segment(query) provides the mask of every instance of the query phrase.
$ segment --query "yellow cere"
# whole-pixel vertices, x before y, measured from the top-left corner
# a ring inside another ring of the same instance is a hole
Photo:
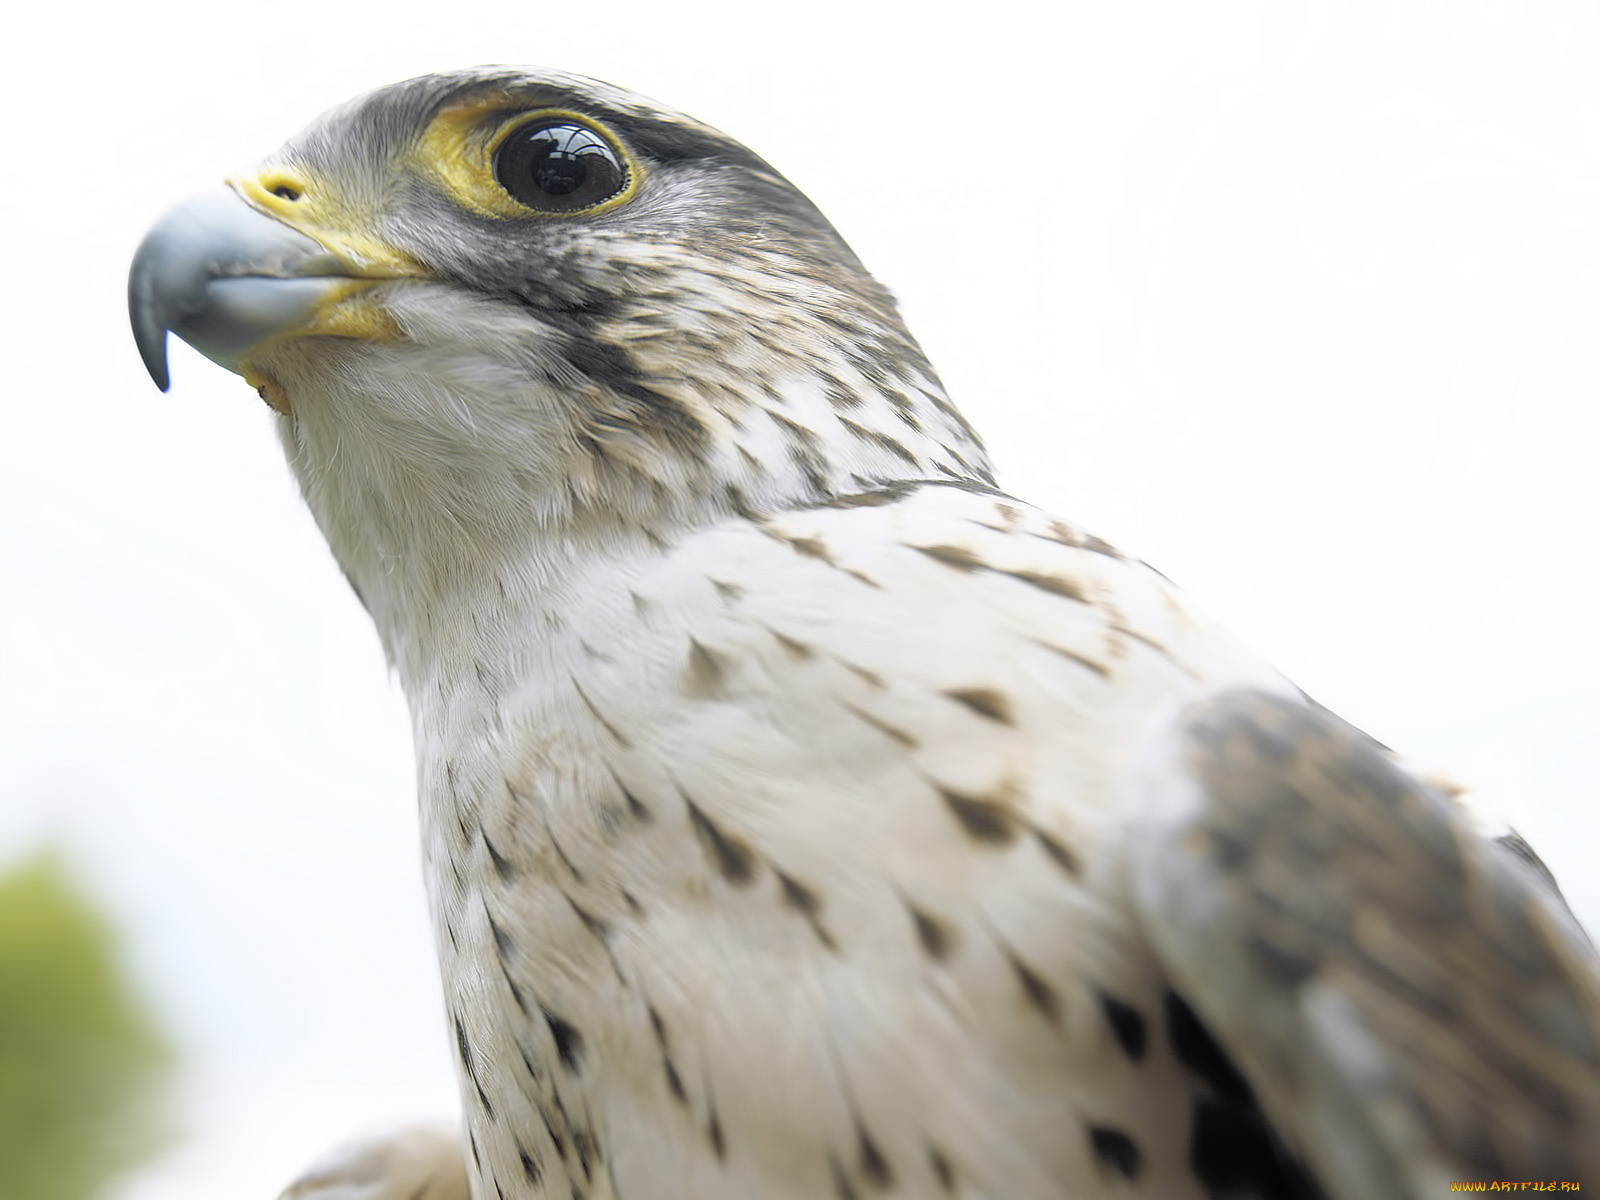
[[[598,214],[623,205],[637,192],[642,176],[641,166],[615,136],[594,118],[578,112],[556,108],[525,109],[525,101],[501,94],[442,109],[420,139],[415,165],[435,177],[465,207],[483,216],[513,219],[557,219]],[[518,203],[503,190],[494,174],[494,155],[503,140],[535,121],[553,120],[572,122],[593,131],[608,144],[626,171],[626,185],[615,195],[592,207],[568,213],[542,213]]]
[[[229,180],[230,185],[253,206],[316,241],[335,254],[351,277],[370,279],[421,277],[428,274],[422,266],[407,254],[372,237],[369,216],[352,210],[305,173],[276,164],[257,174]]]

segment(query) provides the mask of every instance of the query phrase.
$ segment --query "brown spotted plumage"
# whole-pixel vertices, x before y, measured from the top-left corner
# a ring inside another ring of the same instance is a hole
[[[718,132],[617,89],[559,74],[492,69],[415,79],[337,108],[250,175],[175,212],[141,246],[129,284],[136,337],[162,386],[169,327],[262,389],[305,497],[405,685],[416,735],[425,862],[464,1110],[460,1136],[411,1131],[341,1150],[289,1189],[303,1200],[818,1200],[1221,1200],[1434,1196],[1454,1178],[1600,1179],[1600,991],[1593,954],[1524,844],[1487,839],[1460,805],[1417,781],[1195,612],[1165,579],[1094,536],[996,490],[984,450],[877,284],[814,207],[768,165]]]

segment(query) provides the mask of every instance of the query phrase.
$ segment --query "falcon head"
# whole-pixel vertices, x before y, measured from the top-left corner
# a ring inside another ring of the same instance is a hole
[[[893,304],[814,205],[754,153],[707,126],[605,84],[549,72],[483,68],[404,81],[330,111],[250,174],[183,204],[156,224],[136,253],[129,284],[134,335],[153,379],[165,389],[167,330],[247,379],[274,410],[294,470],[332,548],[370,609],[381,589],[443,587],[542,538],[542,549],[666,538],[676,527],[826,499],[903,478],[990,479],[981,444],[949,402]]]

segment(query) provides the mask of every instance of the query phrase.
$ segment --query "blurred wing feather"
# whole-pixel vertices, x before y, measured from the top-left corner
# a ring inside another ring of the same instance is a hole
[[[1375,742],[1325,711],[1261,693],[1234,692],[1189,708],[1164,734],[1140,785],[1138,837],[1132,852],[1137,903],[1151,941],[1183,995],[1246,1078],[1273,1128],[1334,1197],[1411,1197],[1445,1195],[1452,1180],[1600,1181],[1600,977],[1592,948],[1557,896],[1522,858],[1476,834],[1458,807],[1401,770]]]

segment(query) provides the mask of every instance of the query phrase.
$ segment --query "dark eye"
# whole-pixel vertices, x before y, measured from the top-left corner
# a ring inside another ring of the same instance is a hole
[[[628,172],[609,143],[596,132],[567,118],[535,123],[512,132],[496,149],[494,161],[495,177],[508,194],[520,203],[540,212],[567,213],[593,208],[621,192],[628,184]]]

